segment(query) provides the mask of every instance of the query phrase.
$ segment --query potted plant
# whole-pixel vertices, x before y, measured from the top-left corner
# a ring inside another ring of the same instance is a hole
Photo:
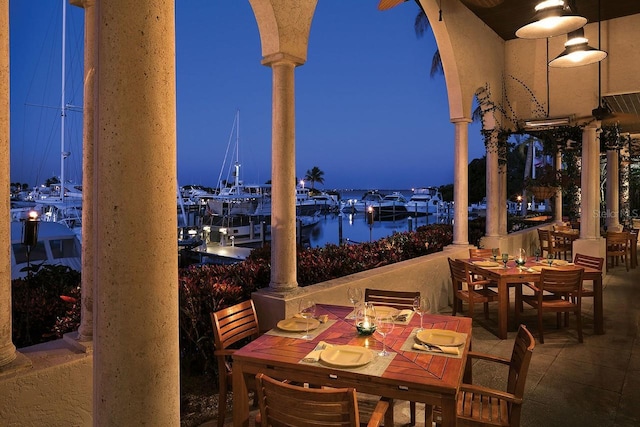
[[[525,188],[531,192],[537,199],[542,200],[548,199],[554,196],[561,186],[561,181],[562,179],[561,172],[555,170],[554,165],[546,165],[541,168],[541,171],[536,178],[527,178],[525,181]]]

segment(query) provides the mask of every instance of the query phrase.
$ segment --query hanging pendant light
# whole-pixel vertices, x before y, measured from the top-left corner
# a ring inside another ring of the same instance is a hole
[[[568,33],[582,27],[587,23],[587,19],[581,16],[572,13],[570,9],[565,7],[565,2],[562,0],[547,0],[539,2],[535,9],[535,14],[532,22],[523,26],[516,31],[515,35],[520,38],[531,39],[546,38]]]
[[[557,57],[548,63],[549,67],[563,68],[576,67],[590,64],[598,62],[606,58],[608,52],[588,46],[588,40],[584,36],[584,29],[581,28],[569,33],[567,41],[564,45],[566,49]]]

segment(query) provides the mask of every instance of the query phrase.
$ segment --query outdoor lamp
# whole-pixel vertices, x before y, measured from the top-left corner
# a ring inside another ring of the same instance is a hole
[[[30,211],[27,219],[25,220],[23,236],[23,244],[31,248],[37,244],[38,236],[38,228],[39,224],[38,215],[36,211]]]
[[[531,39],[546,38],[568,33],[584,26],[587,22],[586,18],[572,13],[563,0],[545,0],[537,4],[533,21],[518,29],[515,34],[519,38]]]
[[[561,68],[565,68],[581,66],[599,62],[607,57],[607,52],[592,47],[588,45],[588,39],[584,37],[584,28],[570,32],[564,45],[566,49],[548,64],[550,67]]]

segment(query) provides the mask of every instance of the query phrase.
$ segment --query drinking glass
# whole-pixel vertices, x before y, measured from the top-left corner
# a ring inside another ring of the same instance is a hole
[[[380,356],[387,356],[390,354],[386,349],[386,336],[391,333],[394,327],[394,323],[392,317],[388,315],[378,315],[375,320],[376,326],[375,331],[379,333],[382,337],[383,349],[377,354]]]
[[[494,262],[497,261],[497,257],[499,254],[499,249],[497,248],[493,248],[492,250],[493,260]]]
[[[539,258],[541,254],[540,248],[535,248],[534,252],[535,258],[536,256],[535,260],[538,261],[539,261]]]
[[[299,303],[299,313],[306,321],[306,327],[305,334],[300,338],[309,340],[313,338],[309,333],[309,320],[315,316],[316,309],[316,305],[314,301],[309,299],[302,299]]]
[[[553,265],[553,261],[554,259],[552,254],[550,252],[547,256],[547,259],[549,267],[551,267]]]
[[[507,264],[509,259],[509,254],[507,253],[503,253],[502,256],[502,261],[504,265],[504,268],[507,268]]]
[[[414,312],[420,316],[420,327],[417,332],[423,331],[423,315],[428,313],[430,307],[429,300],[425,297],[419,297],[414,297],[413,304],[413,308]]]
[[[361,301],[363,297],[363,293],[361,288],[357,287],[348,287],[347,292],[349,301],[353,304],[354,308],[354,314],[355,316],[355,311],[357,307],[357,304]]]

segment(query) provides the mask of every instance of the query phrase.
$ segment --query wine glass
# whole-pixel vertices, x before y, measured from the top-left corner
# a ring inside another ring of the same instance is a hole
[[[413,308],[414,312],[420,316],[420,327],[417,332],[423,331],[423,315],[428,313],[430,306],[429,301],[426,297],[416,296],[413,301]]]
[[[497,248],[493,248],[492,250],[493,260],[494,262],[497,261],[497,257],[499,254],[499,249]]]
[[[314,301],[310,299],[301,299],[299,303],[299,313],[306,321],[306,327],[305,334],[300,338],[309,340],[313,338],[309,333],[309,320],[315,316],[316,309],[316,305]]]
[[[391,333],[394,327],[394,323],[392,317],[387,314],[380,314],[382,315],[377,315],[375,320],[376,326],[375,331],[379,333],[382,337],[383,349],[377,354],[380,356],[388,356],[390,353],[386,349],[386,336]]]
[[[349,301],[353,304],[354,308],[354,314],[355,316],[355,311],[358,303],[362,300],[363,296],[363,293],[361,288],[357,287],[348,287],[347,292]]]
[[[549,253],[547,256],[547,259],[549,267],[551,267],[553,265],[554,257],[553,259],[553,254]]]
[[[504,265],[504,268],[507,268],[507,264],[509,259],[509,254],[507,253],[503,253],[502,256],[502,261]]]
[[[540,248],[536,247],[534,251],[534,254],[536,258],[535,257],[536,262],[539,261],[539,258],[541,254]]]

